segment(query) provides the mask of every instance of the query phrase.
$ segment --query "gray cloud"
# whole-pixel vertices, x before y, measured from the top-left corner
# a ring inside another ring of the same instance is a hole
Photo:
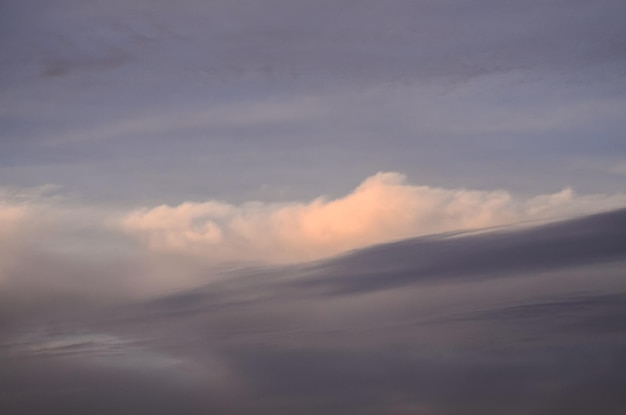
[[[10,48],[13,54],[29,60],[44,56],[42,75],[68,75],[83,69],[100,70],[101,62],[112,62],[114,56],[122,54],[146,67],[157,61],[167,65],[152,70],[161,71],[175,68],[183,74],[199,76],[203,73],[216,80],[253,74],[268,78],[279,76],[282,81],[290,77],[314,78],[399,80],[426,77],[472,77],[490,73],[521,69],[550,69],[564,75],[581,66],[623,62],[623,27],[617,17],[624,8],[619,1],[585,2],[527,2],[523,7],[511,2],[481,1],[470,6],[459,2],[414,2],[401,0],[381,3],[370,1],[327,2],[291,1],[252,2],[248,1],[224,2],[220,1],[202,2],[191,0],[174,5],[167,2],[122,2],[92,3],[60,1],[35,9],[8,2],[4,7],[6,12],[33,24],[20,42],[27,48],[20,52]],[[10,36],[27,30],[18,25],[9,25],[5,30]]]
[[[411,242],[402,241],[397,244],[372,249],[366,253],[361,252],[330,262],[322,267],[328,266],[330,275],[327,281],[332,285],[342,286],[340,280],[333,277],[334,266],[338,268],[337,273],[345,277],[348,282],[342,289],[369,289],[367,281],[371,282],[376,289],[426,280],[440,280],[444,278],[468,278],[472,276],[482,278],[500,275],[511,275],[592,264],[623,259],[626,252],[626,211],[621,210],[611,214],[603,214],[578,220],[515,232],[496,232],[470,237],[472,244],[468,243],[467,238],[455,237],[439,240],[418,239]]]
[[[626,214],[624,210],[533,228],[451,236],[428,237],[374,247],[320,263],[232,271],[230,277],[193,290],[158,299],[60,316],[52,313],[3,332],[0,381],[4,386],[0,406],[16,413],[31,413],[45,407],[54,414],[81,406],[105,413],[113,408],[148,413],[215,411],[234,414],[290,412],[365,413],[495,413],[582,414],[597,411],[609,414],[622,413],[626,404],[622,397],[626,359],[624,329],[625,287],[623,279]]]

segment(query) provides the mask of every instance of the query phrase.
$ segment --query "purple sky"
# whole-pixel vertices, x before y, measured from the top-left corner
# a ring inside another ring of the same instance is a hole
[[[4,0],[0,2],[0,414],[18,414],[391,414],[442,415],[463,414],[620,415],[626,413],[626,278],[626,29],[624,0],[453,1],[449,0]]]
[[[624,132],[626,51],[622,1],[536,1],[518,2],[482,1],[469,3],[441,1],[334,1],[67,1],[25,2],[3,1],[0,40],[2,55],[0,106],[3,126],[0,144],[0,175],[4,186],[58,185],[85,198],[118,203],[175,203],[216,198],[236,202],[251,200],[306,200],[324,194],[340,196],[377,171],[400,171],[413,183],[456,188],[504,189],[530,194],[557,191],[568,185],[584,192],[622,192],[626,159]]]

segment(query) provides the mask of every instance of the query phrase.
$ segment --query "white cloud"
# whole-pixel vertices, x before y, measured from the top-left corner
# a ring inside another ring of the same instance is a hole
[[[278,262],[294,262],[321,258],[348,250],[408,237],[457,230],[476,229],[528,220],[542,220],[626,206],[626,194],[610,195],[577,195],[570,187],[556,193],[527,199],[516,198],[505,191],[478,191],[462,189],[448,189],[410,185],[399,173],[379,173],[363,181],[352,193],[341,198],[330,200],[321,197],[306,203],[265,204],[256,202],[234,205],[213,201],[138,209],[126,215],[122,220],[122,226],[129,234],[140,239],[152,252],[175,252],[201,256],[211,262],[244,260]]]
[[[114,210],[85,205],[53,195],[35,193],[26,198],[17,198],[0,192],[0,293],[6,302],[15,296],[9,292],[27,292],[31,297],[36,290],[45,295],[52,293],[88,293],[88,298],[127,295],[150,295],[184,287],[214,278],[206,269],[230,263],[262,262],[272,264],[298,262],[323,258],[353,249],[414,236],[459,230],[471,230],[532,220],[554,219],[626,206],[626,194],[602,195],[578,195],[569,187],[557,193],[527,198],[516,197],[503,190],[482,191],[410,185],[399,173],[380,173],[368,178],[346,196],[335,199],[320,197],[309,202],[275,203],[249,202],[238,205],[209,200],[201,203],[187,202],[174,206],[166,205],[125,210]]]

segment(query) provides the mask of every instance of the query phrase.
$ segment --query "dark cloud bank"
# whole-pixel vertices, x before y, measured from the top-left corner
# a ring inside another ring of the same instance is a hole
[[[36,315],[18,324],[6,324],[0,338],[0,414],[126,413],[131,414],[285,414],[624,414],[626,408],[626,209],[579,219],[521,229],[506,229],[477,234],[445,235],[407,240],[364,249],[327,261],[296,266],[241,270],[206,286],[164,297],[105,309]]]

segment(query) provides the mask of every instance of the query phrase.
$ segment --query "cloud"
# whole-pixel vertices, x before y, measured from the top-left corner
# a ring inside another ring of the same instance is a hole
[[[206,131],[223,131],[229,129],[246,129],[289,124],[304,120],[312,120],[327,111],[318,98],[303,98],[284,101],[270,100],[224,105],[207,108],[195,109],[173,113],[169,111],[158,115],[142,116],[115,122],[104,123],[99,126],[67,132],[51,138],[46,138],[47,142],[59,144],[92,141],[111,140],[123,137],[129,137],[175,131],[201,130]]]
[[[73,413],[78,404],[96,414],[119,410],[141,414],[180,413],[274,414],[283,412],[345,414],[377,414],[436,413],[501,414],[517,407],[518,413],[557,414],[624,413],[622,392],[626,374],[626,301],[623,271],[626,254],[626,209],[537,227],[455,237],[421,238],[373,247],[318,264],[252,269],[233,273],[233,278],[130,306],[99,310],[98,314],[78,313],[52,321],[48,315],[8,333],[0,353],[5,363],[0,371],[0,405],[11,413]]]
[[[148,297],[222,278],[224,267],[258,264],[291,264],[326,258],[352,250],[406,238],[443,232],[477,230],[501,225],[551,220],[626,206],[626,194],[578,195],[569,187],[557,193],[525,198],[500,190],[492,191],[440,188],[410,184],[402,174],[387,172],[369,177],[347,195],[334,199],[322,197],[306,202],[276,203],[250,202],[237,205],[215,200],[130,209],[90,205],[54,192],[22,191],[20,197],[4,192],[0,206],[0,295],[7,307],[30,309],[32,304],[49,304],[41,298],[55,297],[62,304],[86,303],[97,304],[102,300],[118,300],[136,296]]]
[[[55,14],[44,6],[26,11],[19,2],[8,2],[5,13],[18,23],[7,25],[5,47],[18,63],[43,62],[42,75],[74,74],[125,62],[122,56],[141,68],[151,67],[151,74],[176,71],[195,77],[203,75],[217,79],[243,78],[249,74],[267,77],[316,77],[345,80],[348,72],[351,78],[396,79],[433,78],[446,76],[467,77],[519,68],[561,69],[561,74],[596,63],[621,61],[621,48],[617,41],[624,32],[617,17],[624,9],[620,1],[605,1],[592,5],[568,5],[567,9],[558,1],[532,1],[527,9],[481,0],[472,10],[397,0],[383,8],[376,2],[350,1],[340,4],[333,2],[280,1],[269,3],[184,1],[184,8],[142,0],[129,4],[117,1],[94,4],[71,0],[55,2]],[[25,51],[18,47],[24,45],[32,46]],[[18,65],[12,64],[10,68],[15,72]]]
[[[379,245],[323,261],[288,266],[256,267],[232,271],[228,278],[147,300],[134,298],[120,307],[68,308],[68,295],[51,304],[49,298],[33,295],[41,285],[50,298],[54,284],[80,291],[89,300],[112,285],[128,291],[139,272],[144,288],[154,284],[155,269],[175,281],[186,266],[170,255],[139,244],[114,254],[104,249],[110,236],[104,229],[131,215],[127,211],[109,212],[43,200],[30,202],[24,217],[35,224],[21,254],[22,264],[11,271],[27,285],[0,286],[0,407],[7,413],[73,413],[88,407],[89,413],[186,414],[208,413],[247,414],[303,413],[372,414],[440,413],[499,414],[516,407],[519,413],[556,414],[624,414],[623,386],[626,379],[626,282],[623,277],[626,254],[626,209],[530,227],[417,238]],[[389,206],[418,191],[397,174],[371,177],[346,198],[297,205],[306,210],[342,201],[362,191],[370,196],[356,198],[362,202],[387,195]],[[163,233],[171,228],[168,216],[178,212],[177,227],[186,229],[188,217],[211,212],[216,221],[234,216],[241,207],[215,202],[156,209],[147,230],[160,223]],[[569,190],[526,200],[510,196],[494,206],[534,206],[537,214],[573,203],[599,209],[608,197],[581,197]],[[27,319],[19,318],[11,302],[26,294]],[[119,265],[126,251],[145,267],[133,270]],[[259,206],[255,209],[272,213],[295,204]],[[206,242],[217,245],[229,241],[224,228],[220,238],[212,236]],[[62,241],[74,241],[72,249],[53,247]],[[25,222],[19,222],[13,235],[18,236]],[[117,243],[129,237],[116,231]],[[210,271],[203,271],[204,282],[211,280]]]
[[[451,231],[477,229],[530,220],[542,220],[567,217],[577,214],[606,210],[626,206],[626,195],[577,195],[570,187],[556,193],[524,199],[513,196],[507,191],[484,191],[461,189],[449,189],[410,185],[402,174],[390,172],[370,176],[348,195],[336,199],[318,198],[306,203],[268,204],[253,202],[236,205],[215,201],[208,201],[200,203],[186,202],[176,206],[167,205],[138,209],[126,215],[121,221],[123,229],[155,252],[175,252],[201,256],[214,261],[264,261],[281,263],[314,260],[369,245],[415,236]]]
[[[611,171],[613,174],[620,175],[626,175],[626,162],[616,163],[611,169]]]

